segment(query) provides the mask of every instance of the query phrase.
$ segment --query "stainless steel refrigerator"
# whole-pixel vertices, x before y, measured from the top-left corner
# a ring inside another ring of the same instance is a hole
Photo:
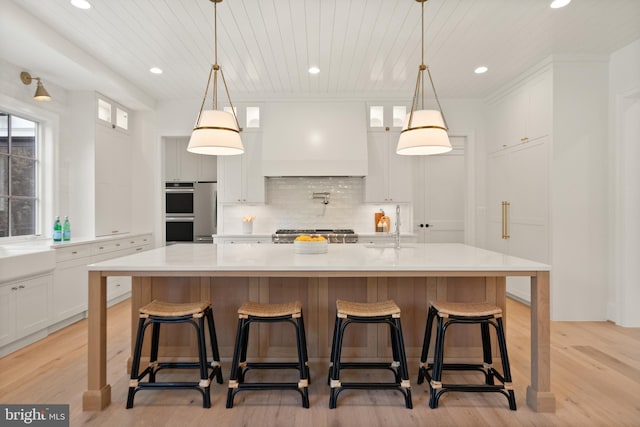
[[[194,242],[201,243],[213,243],[212,235],[216,234],[217,226],[217,182],[195,182],[194,187]]]

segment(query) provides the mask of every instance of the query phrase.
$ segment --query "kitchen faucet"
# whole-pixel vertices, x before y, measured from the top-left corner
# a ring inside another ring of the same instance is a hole
[[[395,229],[394,233],[395,243],[395,247],[396,249],[400,249],[400,205],[396,205],[396,214]]]

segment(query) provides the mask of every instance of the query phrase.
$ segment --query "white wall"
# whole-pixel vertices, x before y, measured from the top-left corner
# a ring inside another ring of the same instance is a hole
[[[4,111],[40,122],[46,141],[42,146],[42,157],[47,160],[39,184],[45,194],[56,194],[56,197],[48,197],[43,200],[41,208],[42,224],[39,232],[44,236],[51,236],[51,226],[53,222],[53,216],[57,214],[65,215],[68,194],[64,193],[60,194],[60,188],[67,188],[59,183],[59,170],[58,165],[59,147],[62,142],[63,134],[62,130],[67,125],[68,95],[64,89],[50,83],[44,82],[46,88],[52,96],[52,100],[48,102],[37,102],[32,99],[36,88],[34,83],[28,86],[22,84],[19,76],[21,71],[28,71],[0,57],[0,109]]]
[[[551,286],[551,310],[553,320],[606,320],[608,254],[608,210],[607,206],[608,174],[607,148],[608,130],[608,66],[606,58],[562,58],[554,61],[553,144],[551,170],[551,257],[552,261]]]
[[[611,220],[608,230],[613,238],[610,246],[609,303],[607,309],[608,318],[624,326],[640,327],[640,311],[638,307],[640,300],[640,241],[640,192],[637,187],[640,182],[640,103],[640,39],[611,54],[609,69],[610,96],[609,100],[611,124],[610,140],[611,166],[610,204],[611,208],[610,214]]]

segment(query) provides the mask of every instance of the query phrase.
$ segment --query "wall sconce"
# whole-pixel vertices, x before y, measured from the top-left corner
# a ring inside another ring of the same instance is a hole
[[[34,95],[34,100],[39,101],[50,101],[51,97],[47,91],[44,87],[39,77],[33,77],[27,72],[24,71],[20,73],[21,82],[26,85],[30,85],[33,80],[37,80],[37,86],[36,91]]]

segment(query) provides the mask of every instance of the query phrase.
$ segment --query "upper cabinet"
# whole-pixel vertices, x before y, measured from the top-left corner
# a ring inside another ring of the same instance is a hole
[[[95,236],[102,236],[129,232],[131,228],[132,202],[131,187],[132,176],[131,169],[131,148],[132,138],[129,132],[129,113],[125,108],[103,96],[98,94],[96,102],[95,159]]]
[[[191,153],[187,149],[189,137],[180,137],[178,138],[164,138],[165,178],[166,182],[177,181],[193,182],[200,181],[217,181],[217,160],[216,156],[203,155]]]
[[[490,103],[488,115],[488,135],[487,146],[488,152],[493,152],[536,140],[543,137],[550,135],[552,128],[552,111],[553,107],[552,100],[553,92],[551,71],[547,71],[531,78],[522,85],[498,97]]]
[[[233,203],[264,203],[265,199],[265,182],[262,170],[262,134],[259,132],[242,132],[241,136],[245,150],[242,155],[222,156],[218,156],[218,168],[219,172],[218,189],[218,197],[220,202]]]
[[[365,202],[408,202],[412,200],[412,157],[395,154],[400,131],[395,130],[387,130],[383,133],[379,132],[368,132],[368,174],[365,179]]]
[[[392,202],[410,202],[412,198],[412,174],[413,164],[411,156],[403,156],[396,154],[396,148],[402,126],[410,107],[401,104],[385,102],[367,104],[368,116],[367,126],[368,174],[365,179],[365,202],[377,203]]]

